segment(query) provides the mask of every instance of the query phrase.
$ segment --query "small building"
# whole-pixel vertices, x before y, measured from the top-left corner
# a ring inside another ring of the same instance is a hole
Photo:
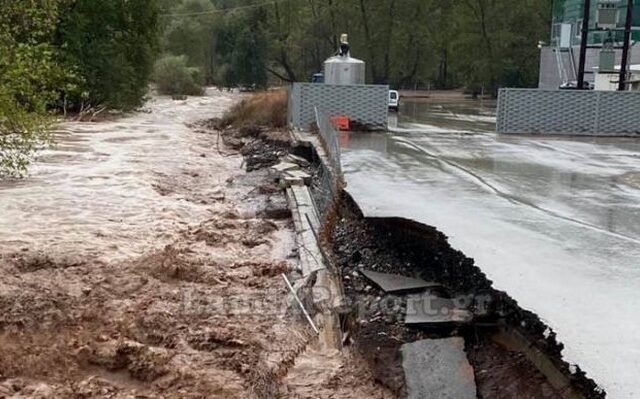
[[[551,37],[548,45],[540,46],[541,52],[539,82],[539,87],[546,89],[556,89],[564,85],[569,85],[577,81],[577,69],[579,58],[584,9],[584,0],[554,0],[551,33]],[[623,41],[627,2],[626,0],[591,0],[591,6],[585,70],[585,81],[595,84],[596,78],[595,72],[600,66],[602,61],[612,64],[621,64],[622,50],[619,48]],[[630,52],[630,64],[640,64],[640,0],[634,0],[632,38],[633,45]],[[608,50],[603,53],[603,49]]]
[[[598,72],[596,67],[594,90],[605,91],[614,91],[618,90],[619,76],[620,65],[616,65],[615,71],[607,72]],[[630,77],[628,81],[627,80],[629,91],[635,91],[640,90],[640,64],[636,64],[629,67]]]

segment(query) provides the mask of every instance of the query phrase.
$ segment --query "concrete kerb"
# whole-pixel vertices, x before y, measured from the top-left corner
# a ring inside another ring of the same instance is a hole
[[[327,266],[327,261],[318,241],[318,233],[321,227],[321,221],[309,188],[310,178],[299,166],[293,167],[289,164],[280,164],[272,167],[272,171],[278,173],[281,186],[285,189],[288,205],[291,211],[295,229],[295,236],[300,261],[298,271],[302,275],[291,283],[304,308],[313,318],[314,324],[319,328],[319,339],[322,346],[328,349],[342,349],[342,333],[340,323],[339,312],[344,302],[342,293],[340,277],[333,274]],[[299,135],[294,135],[300,142],[304,141],[306,146],[313,146],[318,154],[321,162],[327,161],[319,142],[310,141],[308,136],[304,139]],[[290,304],[295,300],[292,294]]]

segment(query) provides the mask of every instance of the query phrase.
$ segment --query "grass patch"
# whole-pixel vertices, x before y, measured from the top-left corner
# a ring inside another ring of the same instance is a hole
[[[220,122],[220,127],[248,128],[263,127],[275,129],[285,128],[287,125],[287,104],[288,102],[286,90],[282,89],[270,91],[260,92],[256,93],[233,106],[230,110],[225,113]]]

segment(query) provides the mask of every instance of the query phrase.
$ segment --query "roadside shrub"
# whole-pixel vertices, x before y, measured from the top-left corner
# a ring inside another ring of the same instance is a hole
[[[202,86],[203,82],[201,71],[197,68],[189,67],[185,56],[166,55],[156,62],[155,68],[154,79],[161,94],[172,95],[202,95],[204,91]]]
[[[6,89],[0,86],[0,177],[20,177],[25,173],[35,151],[50,141],[49,126],[53,119],[44,111],[42,106],[38,106],[38,109],[27,111],[24,106],[20,105]]]
[[[236,104],[224,115],[220,122],[223,127],[230,125],[236,127],[262,126],[277,129],[283,128],[287,126],[287,111],[288,105],[287,94],[285,90],[275,90],[256,93]]]

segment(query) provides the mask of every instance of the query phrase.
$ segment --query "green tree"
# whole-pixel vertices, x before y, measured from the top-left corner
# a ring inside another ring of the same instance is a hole
[[[208,49],[214,48],[210,58],[213,80],[224,85],[232,85],[262,82],[266,79],[263,71],[282,81],[306,80],[321,68],[324,60],[336,52],[340,33],[349,33],[353,56],[367,61],[367,82],[384,83],[401,88],[424,87],[429,81],[439,88],[465,87],[478,92],[483,86],[488,93],[503,85],[531,86],[536,84],[538,67],[537,41],[545,39],[549,34],[552,0],[522,0],[516,5],[510,0],[284,0],[259,6],[248,0],[211,0],[217,10],[211,23],[216,26],[211,35],[200,33],[198,21],[175,22],[166,38],[173,54],[184,54],[194,60]],[[209,10],[207,0],[185,0],[176,3],[173,13],[193,2],[193,10]]]
[[[536,86],[537,80],[539,51],[536,47],[537,40],[545,36],[550,26],[552,0],[521,0],[516,8],[508,0],[464,0],[456,4],[456,34],[453,47],[459,49],[454,54],[463,82],[466,86],[477,92],[483,86],[487,91],[495,93],[498,87],[507,86]]]
[[[245,86],[254,86],[258,88],[266,88],[268,78],[266,69],[269,44],[265,27],[267,15],[263,8],[255,8],[245,12],[238,12],[227,16],[217,30],[218,38],[216,50],[222,73],[218,77],[221,84],[228,87],[240,85]]]
[[[158,45],[158,9],[155,0],[74,0],[65,11],[58,29],[57,45],[63,50],[69,64],[76,65],[85,82],[81,96],[76,93],[69,99],[75,107],[104,106],[128,110],[142,105],[152,71]]]
[[[203,95],[201,70],[199,68],[189,67],[185,56],[166,55],[156,62],[154,78],[157,83],[159,92],[163,94],[174,95]]]
[[[0,0],[0,90],[0,176],[17,176],[24,173],[34,152],[49,141],[48,128],[52,119],[47,107],[56,101],[62,91],[75,90],[80,79],[73,73],[73,69],[64,64],[57,49],[49,43],[55,33],[56,23],[65,2],[60,1],[34,0],[17,2],[10,0]]]
[[[218,19],[215,6],[208,0],[187,0],[183,2],[177,2],[173,7],[166,11],[167,15],[162,18],[163,32],[162,48],[164,52],[177,56],[185,56],[189,67],[198,67],[205,76],[206,83],[212,83],[215,75],[215,61],[216,27]]]

